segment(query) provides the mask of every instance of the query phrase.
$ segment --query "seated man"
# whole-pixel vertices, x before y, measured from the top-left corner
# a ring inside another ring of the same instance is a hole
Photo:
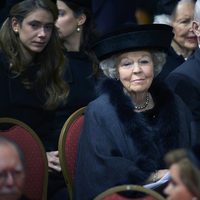
[[[23,194],[22,196],[25,180],[25,167],[24,158],[22,153],[18,146],[13,142],[5,138],[1,137],[0,138],[0,200],[28,200]]]

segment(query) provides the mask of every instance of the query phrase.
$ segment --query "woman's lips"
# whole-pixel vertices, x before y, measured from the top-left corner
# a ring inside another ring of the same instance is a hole
[[[197,37],[187,37],[186,39],[191,42],[193,43],[197,43]]]
[[[132,80],[131,83],[140,83],[144,82],[144,79],[134,79],[136,80]]]

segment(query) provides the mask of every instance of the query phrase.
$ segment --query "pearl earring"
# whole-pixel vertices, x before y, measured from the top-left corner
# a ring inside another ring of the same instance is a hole
[[[76,31],[77,29],[77,32],[80,32],[81,28],[80,30],[80,27],[77,27]]]

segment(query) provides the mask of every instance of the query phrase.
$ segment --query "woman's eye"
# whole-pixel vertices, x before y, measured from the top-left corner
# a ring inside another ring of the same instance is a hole
[[[131,60],[124,59],[126,60],[122,60],[120,64],[123,68],[124,67],[132,65],[133,62],[129,61]]]
[[[46,25],[45,28],[45,30],[50,31],[52,31],[53,27],[53,25]]]
[[[138,62],[142,65],[151,63],[150,62],[149,60],[148,60],[142,60]]]
[[[64,16],[65,14],[66,13],[62,10],[59,10],[58,16],[59,15],[60,16]]]
[[[178,186],[177,185],[177,183],[172,179],[171,178],[170,184],[174,187]]]
[[[131,62],[126,62],[128,63],[123,63],[122,66],[128,66],[132,64]]]
[[[192,20],[193,19],[184,19],[179,22],[182,24],[190,24]]]
[[[30,25],[33,29],[37,29],[39,26],[39,24],[37,23],[30,23]]]
[[[141,60],[140,63],[143,64],[147,64],[151,62],[148,60]]]

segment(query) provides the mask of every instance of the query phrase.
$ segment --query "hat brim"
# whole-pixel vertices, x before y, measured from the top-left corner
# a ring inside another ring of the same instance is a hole
[[[93,45],[93,49],[98,59],[101,60],[111,56],[118,53],[126,52],[134,50],[134,51],[142,49],[155,49],[164,50],[168,49],[171,43],[172,37],[173,39],[172,27],[171,27],[167,25],[156,24],[152,24],[150,25],[136,25],[133,27],[126,29],[115,32],[102,37],[97,43]]]

